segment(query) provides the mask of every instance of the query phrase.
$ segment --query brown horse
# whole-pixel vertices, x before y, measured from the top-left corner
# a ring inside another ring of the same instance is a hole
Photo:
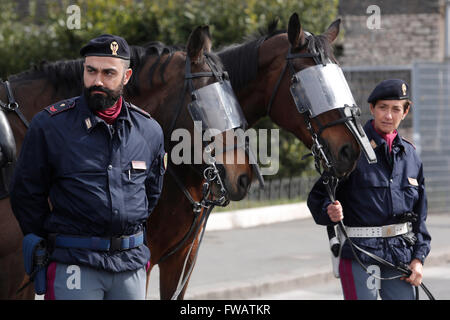
[[[290,19],[287,32],[276,30],[277,20],[270,26],[268,35],[261,36],[239,45],[233,45],[222,50],[218,54],[230,76],[232,84],[250,126],[254,125],[258,120],[267,115],[280,127],[292,133],[310,149],[314,143],[310,132],[305,124],[305,115],[298,112],[290,91],[292,76],[286,69],[287,57],[289,53],[307,53],[309,49],[307,45],[307,37],[301,25],[297,14],[293,14]],[[324,129],[321,133],[321,138],[332,159],[339,177],[345,176],[353,170],[360,153],[360,147],[352,132],[342,123]],[[325,58],[337,63],[332,51],[331,43],[335,40],[339,32],[340,20],[335,20],[323,34],[317,36],[311,35],[316,44],[322,49]],[[316,117],[316,120],[311,122],[314,131],[319,132],[321,127],[339,120],[341,116],[337,110],[331,110]],[[294,58],[290,60],[295,73],[316,64],[314,59],[305,55],[304,57]]]
[[[279,127],[292,133],[309,148],[314,147],[319,139],[325,150],[326,156],[332,161],[334,173],[337,177],[341,178],[347,175],[353,170],[360,155],[360,146],[354,134],[345,124],[348,119],[344,118],[338,110],[333,110],[323,113],[312,119],[306,114],[298,111],[290,91],[293,73],[318,64],[309,53],[308,41],[315,43],[319,50],[323,52],[322,59],[327,59],[333,63],[337,63],[332,51],[331,45],[338,35],[340,20],[334,21],[323,34],[317,36],[311,35],[309,41],[302,28],[297,14],[293,14],[290,19],[287,32],[275,30],[276,22],[270,26],[268,35],[261,36],[241,44],[231,46],[222,50],[218,54],[230,76],[232,84],[249,125],[253,125],[264,116],[269,116]],[[172,270],[179,261],[168,261],[159,265],[161,272],[164,277],[160,282],[160,290],[163,298],[169,297],[175,288],[175,278],[167,279],[168,270]],[[292,73],[286,72],[288,66],[286,60],[289,54],[294,55],[291,61]],[[191,252],[191,263],[195,263],[195,252]],[[318,140],[314,140],[311,134],[317,134]],[[354,122],[358,125],[360,121],[356,118]],[[312,129],[308,129],[308,124],[312,125]],[[179,255],[173,259],[180,259]],[[318,160],[323,162],[323,158]]]
[[[208,27],[199,27],[193,31],[188,40],[186,52],[174,47],[165,46],[160,43],[152,43],[145,47],[132,47],[132,66],[134,73],[132,80],[126,88],[125,98],[149,112],[162,126],[166,139],[166,151],[170,152],[172,145],[170,129],[185,128],[194,137],[194,125],[186,107],[191,100],[191,91],[186,89],[185,81],[190,81],[191,89],[199,89],[217,81],[211,69],[221,70],[220,60],[210,51],[211,43]],[[54,63],[45,63],[31,70],[9,78],[13,95],[27,121],[46,106],[63,99],[78,95],[81,91],[83,67],[83,59],[71,61],[61,61]],[[166,174],[161,200],[149,218],[147,239],[152,255],[151,266],[180,240],[192,224],[192,205],[176,184],[171,175]],[[5,197],[0,202],[0,226],[2,231],[0,242],[0,299],[13,298],[34,299],[34,291],[31,285],[19,296],[15,292],[26,279],[23,266],[21,244],[23,236],[10,207],[9,198]],[[252,168],[249,164],[247,155],[243,155],[246,160],[244,164],[222,164],[220,174],[228,199],[239,200],[245,196],[252,178]],[[205,178],[197,173],[203,166],[184,164],[177,166],[170,165],[196,202],[202,199],[201,187]],[[15,113],[9,112],[7,117],[14,135],[18,154],[27,128],[24,122]],[[0,87],[0,101],[9,101],[5,87]],[[233,157],[242,157],[243,149],[225,151]],[[201,76],[186,80],[185,73],[187,65],[193,75],[200,73]],[[219,188],[214,184],[212,194]]]
[[[282,31],[276,31],[276,22],[270,26],[268,35],[261,36],[242,44],[232,45],[218,53],[226,69],[229,73],[232,84],[249,125],[254,125],[258,120],[267,115],[280,127],[292,133],[309,148],[313,147],[315,142],[312,138],[311,132],[316,132],[328,158],[332,161],[335,174],[339,177],[343,177],[347,175],[353,170],[360,155],[360,147],[354,135],[345,124],[346,120],[337,109],[320,114],[311,121],[312,131],[308,129],[307,123],[311,120],[304,114],[299,113],[290,92],[292,74],[286,72],[286,59],[288,53],[297,54],[306,53],[305,57],[296,58],[291,60],[294,73],[317,64],[312,57],[308,57],[309,50],[307,37],[302,28],[297,14],[293,14],[290,19],[287,33]],[[160,291],[162,300],[170,298],[177,286],[181,266],[189,247],[185,246],[159,265],[160,273]],[[340,19],[331,24],[327,31],[320,35],[311,38],[323,53],[323,57],[337,63],[333,54],[331,44],[336,38],[339,32]],[[195,263],[197,246],[189,254],[188,266]],[[187,287],[187,281],[178,298],[182,298]],[[358,118],[355,123],[359,124]]]

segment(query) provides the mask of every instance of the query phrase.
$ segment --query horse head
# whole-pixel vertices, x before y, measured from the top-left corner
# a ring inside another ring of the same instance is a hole
[[[365,154],[373,152],[367,148],[368,143],[359,121],[358,110],[344,76],[333,54],[331,45],[338,35],[340,20],[334,21],[323,34],[317,36],[303,30],[298,16],[295,12],[290,18],[287,33],[274,31],[276,24],[272,25],[268,35],[257,39],[254,44],[250,42],[237,48],[222,51],[220,55],[226,66],[234,64],[230,60],[234,52],[241,50],[251,56],[250,49],[257,52],[258,64],[252,80],[247,80],[248,85],[237,84],[236,89],[248,121],[250,125],[263,116],[268,115],[276,124],[292,133],[311,149],[316,161],[316,167],[323,168],[339,178],[348,175],[355,167],[363,146]],[[264,104],[264,108],[259,107]]]
[[[147,101],[141,101],[145,97],[141,95],[139,103],[146,105],[153,116],[162,125],[166,139],[166,150],[169,154],[170,161],[169,166],[173,165],[173,172],[179,176],[195,172],[199,178],[204,179],[203,183],[209,184],[212,198],[218,200],[240,200],[246,195],[253,177],[252,165],[249,160],[248,149],[244,147],[230,148],[225,136],[239,127],[244,127],[246,123],[240,107],[228,82],[227,75],[223,70],[221,61],[211,50],[211,38],[208,26],[199,26],[190,34],[186,47],[186,51],[175,51],[172,56],[168,54],[165,61],[160,63],[160,72],[164,77],[154,77],[150,88],[146,92]],[[244,161],[216,161],[224,158],[229,159],[244,159]],[[143,68],[151,69],[150,63]],[[180,178],[181,182],[186,182],[186,178]],[[139,76],[143,76],[146,72],[141,72]],[[161,106],[155,108],[151,104]],[[180,75],[184,75],[181,82]],[[221,205],[229,203],[225,201]],[[214,204],[219,205],[219,201]]]

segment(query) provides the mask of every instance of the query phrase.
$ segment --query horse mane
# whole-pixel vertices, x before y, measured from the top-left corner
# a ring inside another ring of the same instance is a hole
[[[225,70],[229,73],[232,86],[234,90],[240,90],[250,82],[257,77],[258,69],[258,51],[260,46],[265,40],[282,33],[286,33],[286,30],[277,30],[277,27],[279,20],[275,18],[268,26],[266,32],[262,29],[259,30],[257,35],[250,36],[243,44],[233,44],[223,48],[218,53],[225,67]],[[313,36],[316,43],[323,48],[326,56],[331,57],[335,60],[332,49],[329,43],[323,35]]]
[[[42,61],[39,65],[35,65],[30,69],[9,77],[9,81],[24,81],[45,78],[55,90],[55,95],[59,93],[66,97],[77,95],[81,94],[83,73],[83,57],[75,60],[60,60],[53,62]],[[155,62],[150,66],[148,78],[151,87],[155,69],[161,64],[161,57],[167,54],[168,58],[162,63],[160,70],[160,79],[165,83],[164,75],[167,66],[170,62],[175,52],[180,51],[185,51],[184,47],[180,46],[169,46],[157,41],[153,41],[143,46],[130,46],[131,55],[130,60],[130,66],[133,70],[133,74],[130,80],[124,89],[126,94],[129,96],[140,94],[139,75],[148,58],[156,57]],[[213,53],[206,53],[219,67],[223,66],[218,56]]]
[[[266,40],[278,34],[286,32],[282,30],[276,30],[278,19],[274,19],[268,26],[267,30],[259,29],[257,34],[249,36],[243,44],[232,44],[221,49],[218,53],[218,55],[230,76],[230,81],[234,90],[239,90],[251,81],[256,78],[258,71],[258,51],[261,44]]]
[[[18,74],[12,75],[9,78],[10,81],[22,81],[33,80],[41,78],[46,78],[52,85],[55,89],[55,92],[59,92],[66,96],[77,94],[80,94],[82,87],[81,87],[83,71],[83,59],[77,59],[75,60],[61,60],[54,62],[43,61],[37,65],[33,65],[31,69],[25,71]]]

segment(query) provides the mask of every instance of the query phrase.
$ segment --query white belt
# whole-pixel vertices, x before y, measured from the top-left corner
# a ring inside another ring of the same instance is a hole
[[[395,224],[376,227],[346,227],[346,232],[349,237],[381,237],[385,238],[405,234],[411,231],[412,229],[411,223],[407,223]]]

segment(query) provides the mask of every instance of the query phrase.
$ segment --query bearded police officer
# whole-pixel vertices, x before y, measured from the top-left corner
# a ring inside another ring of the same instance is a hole
[[[91,40],[79,51],[84,58],[83,95],[50,105],[34,117],[23,144],[11,186],[11,205],[27,241],[30,234],[47,242],[48,258],[46,299],[145,299],[146,285],[146,266],[150,258],[150,252],[145,243],[145,225],[149,215],[157,203],[161,192],[164,170],[164,156],[163,133],[160,125],[145,112],[122,98],[123,89],[131,77],[129,45],[122,37],[105,34]],[[24,240],[24,255],[29,251]]]
[[[391,79],[380,82],[368,98],[373,119],[365,124],[364,129],[377,156],[377,164],[369,164],[362,156],[358,162],[356,168],[347,179],[340,182],[336,192],[336,201],[331,203],[321,178],[315,185],[309,195],[307,204],[317,224],[330,225],[343,220],[348,235],[357,246],[397,266],[407,266],[412,272],[409,277],[402,277],[399,272],[377,262],[365,254],[354,250],[363,266],[359,264],[347,241],[342,245],[339,267],[339,275],[345,299],[377,299],[378,293],[382,299],[415,299],[414,286],[420,286],[422,279],[424,261],[430,250],[431,237],[426,228],[427,206],[422,163],[417,154],[414,145],[399,135],[397,129],[401,122],[407,115],[411,107],[408,85],[405,81],[398,79]],[[396,279],[380,281],[380,277]],[[375,272],[375,276],[368,275]]]

